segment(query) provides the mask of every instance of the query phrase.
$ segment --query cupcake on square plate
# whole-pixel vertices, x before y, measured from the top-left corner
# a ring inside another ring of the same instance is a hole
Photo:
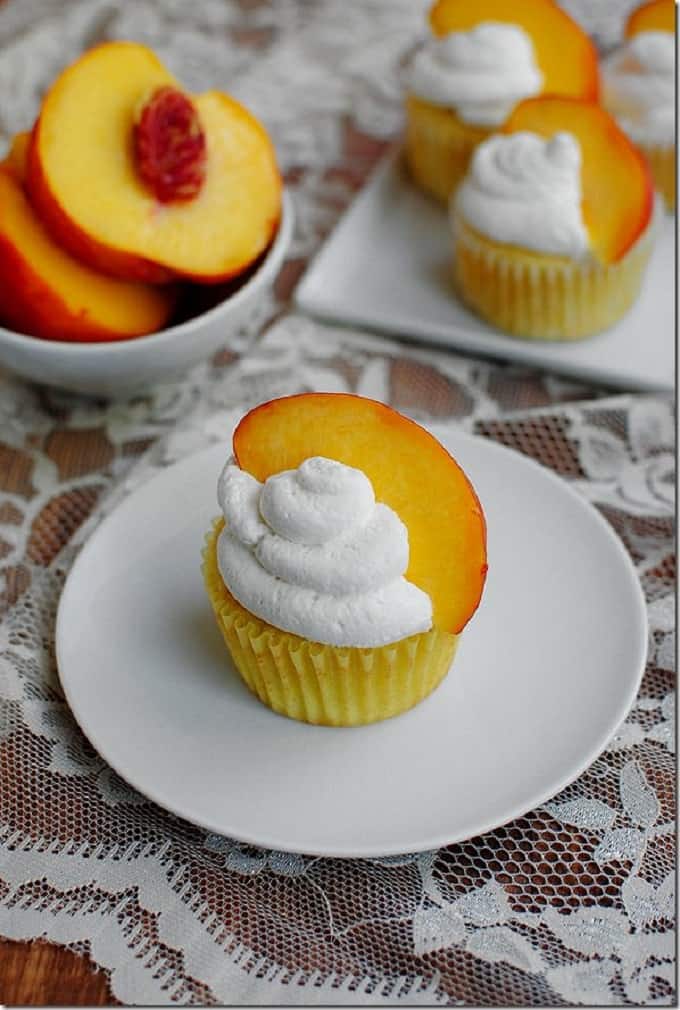
[[[676,197],[675,164],[675,36],[676,14],[674,0],[652,0],[633,11],[626,24],[624,44],[602,63],[603,103],[615,117],[621,127],[647,157],[656,187],[663,196],[669,210],[674,210]]]
[[[489,138],[475,151],[468,174],[452,200],[451,213],[454,242],[453,274],[456,290],[462,301],[492,325],[515,335],[538,339],[571,340],[586,337],[612,325],[627,312],[637,296],[654,240],[655,224],[653,185],[643,156],[597,103],[546,96],[526,101],[517,106],[501,132]]]
[[[406,104],[405,156],[411,177],[424,191],[445,202],[463,176],[474,148],[503,124],[517,103],[526,98],[545,93],[592,99],[598,98],[599,81],[597,55],[592,42],[579,26],[553,0],[523,0],[515,4],[502,0],[437,0],[429,13],[433,35],[414,52],[405,70]]]
[[[354,395],[311,393],[275,400],[257,407],[244,417],[234,433],[233,452],[217,483],[222,514],[207,537],[203,567],[205,584],[219,628],[240,676],[265,705],[277,712],[305,722],[341,726],[359,725],[385,719],[411,708],[434,690],[449,670],[461,632],[479,604],[486,575],[486,533],[483,512],[471,484],[457,463],[429,432],[381,403]]]

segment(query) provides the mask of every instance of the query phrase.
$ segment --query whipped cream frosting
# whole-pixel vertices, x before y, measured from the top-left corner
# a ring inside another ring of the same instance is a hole
[[[434,104],[453,108],[463,122],[484,126],[494,126],[503,123],[518,101],[541,92],[543,75],[536,62],[532,40],[523,28],[512,24],[496,22],[482,22],[469,31],[453,32],[441,38],[431,38],[415,53],[407,75],[407,83],[412,93]]]
[[[604,104],[617,119],[621,127],[634,141],[650,145],[664,146],[673,144],[675,136],[675,38],[670,32],[646,31],[636,35],[603,63]]]
[[[525,131],[509,134],[496,134],[480,144],[474,152],[468,173],[455,198],[455,209],[470,226],[495,241],[541,252],[578,258],[588,253],[589,241],[582,214],[581,152],[579,143],[571,133],[559,132],[549,139]]]
[[[378,647],[429,629],[432,625],[432,605],[428,595],[403,577],[410,561],[407,529],[392,508],[376,501],[371,482],[361,471],[324,457],[311,457],[294,470],[284,471],[261,483],[229,459],[218,481],[218,501],[226,520],[217,545],[219,571],[228,590],[249,611],[278,628],[316,642],[337,646]]]

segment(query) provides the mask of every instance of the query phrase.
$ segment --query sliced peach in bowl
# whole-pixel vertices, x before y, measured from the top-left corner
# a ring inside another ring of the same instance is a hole
[[[28,134],[20,134],[15,138],[8,156],[0,167],[0,320],[18,332],[42,338],[65,341],[113,341],[134,337],[160,330],[169,319],[175,304],[175,291],[113,279],[92,270],[56,244],[27,199],[22,186],[28,142]]]
[[[483,22],[508,22],[523,28],[532,40],[538,65],[544,76],[542,92],[585,98],[597,99],[599,91],[598,53],[588,35],[552,0],[517,0],[513,4],[507,0],[436,0],[430,12],[430,24],[436,35],[467,31]]]
[[[620,260],[649,225],[653,207],[653,187],[645,158],[619,128],[612,116],[597,103],[553,96],[541,96],[521,102],[511,114],[503,128],[504,132],[529,131],[548,138],[561,131],[569,132],[578,140],[581,150],[582,212],[594,255],[603,263],[610,264]]]
[[[634,10],[630,15],[625,26],[625,37],[630,38],[642,32],[651,31],[664,31],[674,34],[676,25],[676,5],[675,0],[650,0]]]
[[[235,100],[215,90],[190,98],[148,47],[132,42],[112,42],[93,48],[65,70],[47,92],[33,134],[29,155],[28,186],[32,201],[55,237],[75,255],[99,269],[122,278],[163,282],[178,276],[202,283],[217,283],[239,275],[267,249],[280,221],[282,188],[272,143],[260,122]]]
[[[283,263],[291,241],[293,228],[293,207],[289,194],[284,192],[281,223],[269,248],[235,288],[231,284],[192,289],[191,293],[214,296],[209,305],[192,305],[189,318],[180,317],[179,309],[174,312],[168,324],[159,330],[134,339],[97,341],[72,341],[37,339],[0,324],[0,366],[31,382],[100,397],[128,397],[138,395],[156,384],[184,380],[189,370],[225,348],[229,348],[275,281]],[[152,291],[162,296],[169,292],[165,286]],[[184,315],[187,307],[184,295],[180,301]]]
[[[461,631],[479,605],[486,575],[486,527],[481,505],[466,475],[439,442],[421,426],[379,402],[349,394],[310,393],[273,400],[254,409],[242,419],[234,434],[233,447],[238,465],[261,481],[284,470],[296,468],[307,458],[322,455],[362,470],[371,480],[377,500],[391,506],[408,529],[410,557],[406,578],[426,592],[432,601],[434,626],[453,635]]]

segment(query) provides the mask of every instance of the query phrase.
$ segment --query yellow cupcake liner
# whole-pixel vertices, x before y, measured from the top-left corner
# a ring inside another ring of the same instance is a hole
[[[645,231],[626,254],[616,263],[605,265],[591,258],[585,261],[534,252],[494,242],[471,228],[454,207],[453,218],[454,245],[453,280],[456,291],[461,300],[481,317],[500,329],[516,336],[541,340],[580,340],[612,326],[628,311],[637,298],[656,233],[656,212]]]
[[[363,649],[323,645],[277,629],[242,607],[226,589],[217,565],[217,540],[224,524],[222,519],[216,519],[206,538],[202,568],[205,585],[217,622],[235,666],[246,685],[266,706],[283,715],[309,723],[333,726],[355,726],[383,720],[408,710],[432,692],[447,674],[454,657],[459,636],[435,628],[380,648]]]
[[[674,211],[676,204],[676,153],[674,145],[662,147],[656,146],[650,147],[638,144],[647,159],[656,189],[662,194],[666,206],[669,211]]]
[[[453,110],[431,104],[410,94],[406,100],[406,125],[404,145],[405,158],[410,174],[419,187],[441,202],[447,203],[451,195],[465,175],[471,155],[477,146],[490,135],[491,130],[463,123]]]

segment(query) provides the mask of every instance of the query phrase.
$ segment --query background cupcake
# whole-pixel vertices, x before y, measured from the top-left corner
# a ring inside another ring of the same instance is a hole
[[[526,0],[513,6],[500,0],[437,0],[429,13],[433,35],[416,50],[406,67],[406,113],[405,155],[411,176],[422,189],[445,202],[465,173],[470,156],[477,145],[505,122],[518,101],[546,92],[595,99],[598,94],[597,54],[588,36],[551,0]]]
[[[603,101],[626,133],[644,153],[649,163],[656,187],[662,194],[668,209],[674,209],[676,198],[675,163],[675,0],[653,0],[633,12],[627,23],[624,44],[602,63]]]
[[[653,241],[653,190],[645,160],[598,104],[546,97],[521,102],[501,132],[487,139],[474,153],[469,171],[454,200],[451,217],[455,243],[454,280],[459,297],[479,315],[501,329],[517,335],[541,339],[578,339],[607,328],[623,315],[636,299]]]
[[[465,475],[436,439],[418,425],[377,402],[345,394],[306,394],[267,403],[246,415],[234,434],[235,458],[227,463],[219,481],[218,498],[223,515],[208,536],[203,567],[205,584],[220,630],[240,676],[261,701],[277,712],[307,722],[334,725],[356,725],[382,720],[410,708],[433,691],[450,669],[460,633],[479,603],[486,573],[486,538],[482,509]],[[423,500],[429,486],[437,492]]]

